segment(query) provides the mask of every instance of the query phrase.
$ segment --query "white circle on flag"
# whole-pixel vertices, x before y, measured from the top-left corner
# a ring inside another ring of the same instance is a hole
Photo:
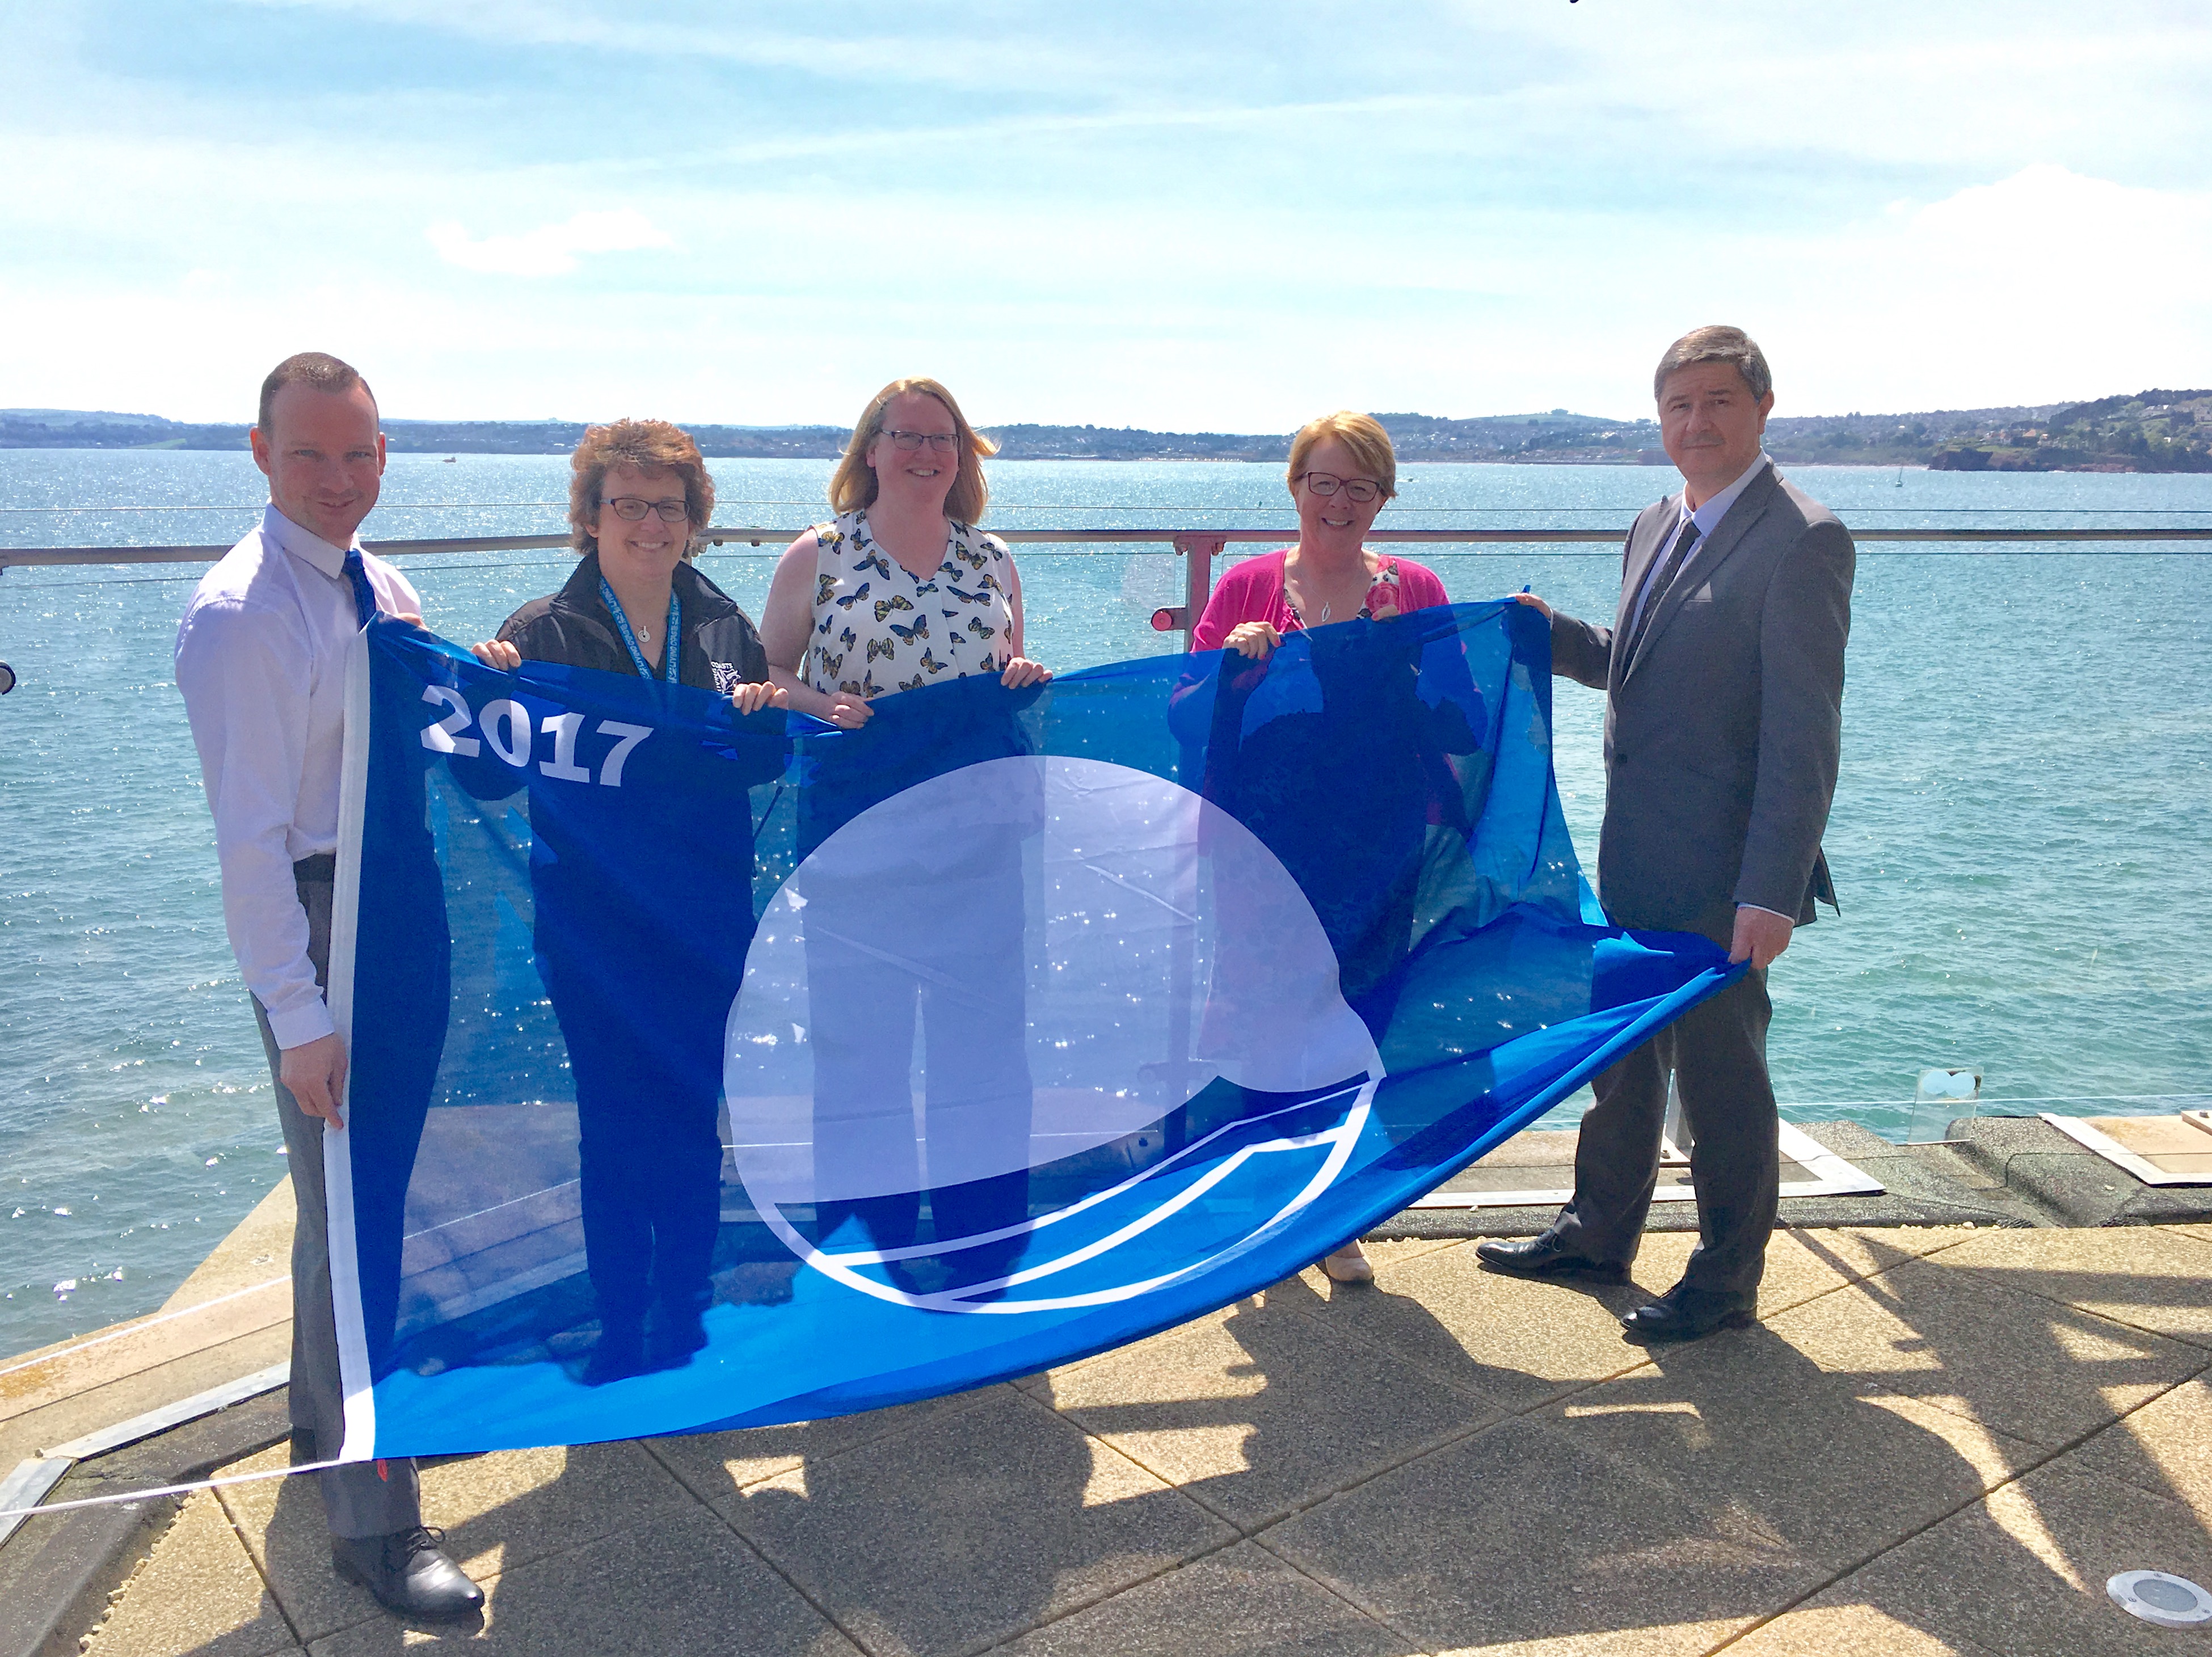
[[[985,761],[929,780],[855,816],[805,859],[766,906],[726,1026],[725,1084],[737,1170],[759,1212],[807,1262],[881,1298],[1001,1313],[1066,1304],[1053,1247],[1033,1236],[1011,1282],[973,1304],[960,1291],[918,1296],[858,1271],[881,1253],[818,1253],[789,1221],[794,1209],[896,1197],[1046,1168],[1126,1166],[1131,1189],[1113,1200],[1140,1211],[1163,1119],[1219,1080],[1275,1096],[1340,1093],[1334,1132],[1301,1140],[1288,1204],[1260,1203],[1244,1241],[1306,1204],[1341,1171],[1382,1067],[1365,1025],[1341,998],[1334,950],[1310,903],[1285,865],[1243,825],[1191,791],[1152,773],[1100,761],[1050,755]],[[1139,1291],[1157,1271],[1102,1284],[1095,1237],[1085,1253],[1086,1301]],[[947,1248],[940,1204],[938,1241],[910,1253]],[[1046,1232],[1054,1218],[1040,1213],[1024,1229]]]

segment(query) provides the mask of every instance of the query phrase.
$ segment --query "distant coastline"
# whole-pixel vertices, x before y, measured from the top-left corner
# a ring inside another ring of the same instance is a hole
[[[2150,390],[2079,404],[1896,414],[1773,418],[1767,428],[1767,449],[1786,463],[1917,466],[1954,470],[2212,472],[2212,390]],[[1545,413],[1455,419],[1415,414],[1379,415],[1403,461],[1483,464],[1666,464],[1654,422],[1613,420],[1557,410]],[[1088,426],[1016,424],[987,428],[1004,458],[1019,459],[1280,461],[1286,457],[1290,434],[1170,433]],[[238,450],[247,446],[245,423],[191,424],[149,415],[38,409],[0,409],[0,448]],[[441,422],[392,418],[385,423],[392,450],[404,453],[565,454],[575,446],[586,422]],[[824,459],[842,455],[849,433],[828,426],[757,427],[698,423],[688,427],[708,457]]]

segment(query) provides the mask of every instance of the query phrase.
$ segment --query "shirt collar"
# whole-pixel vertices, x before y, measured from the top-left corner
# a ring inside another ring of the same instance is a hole
[[[272,501],[265,509],[262,530],[264,538],[334,580],[342,576],[347,549],[331,544],[288,518]],[[355,537],[354,546],[359,546],[358,536]]]
[[[1685,492],[1677,523],[1686,518],[1694,520],[1701,540],[1710,536],[1737,500],[1764,468],[1771,464],[1771,458],[1763,450],[1753,464],[1727,487],[1711,496],[1693,512],[1689,509]]]

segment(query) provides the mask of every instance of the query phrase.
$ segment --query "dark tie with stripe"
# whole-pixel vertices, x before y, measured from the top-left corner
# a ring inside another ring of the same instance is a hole
[[[1670,586],[1702,537],[1693,518],[1686,520],[1657,570],[1646,586],[1641,604],[1632,619],[1627,648],[1622,658],[1624,675],[1632,665],[1649,633],[1656,612]]]
[[[349,549],[344,555],[343,572],[353,592],[360,623],[364,626],[369,618],[379,612],[380,608],[361,553],[358,549]]]

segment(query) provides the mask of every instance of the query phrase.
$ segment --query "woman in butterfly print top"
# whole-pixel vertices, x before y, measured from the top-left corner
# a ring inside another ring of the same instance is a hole
[[[1032,1089],[1027,1057],[1021,830],[1006,823],[981,826],[943,866],[923,847],[914,863],[838,880],[820,866],[810,876],[804,916],[814,1082],[813,1165],[819,1191],[813,1219],[817,1244],[856,1227],[878,1250],[907,1249],[920,1235],[921,1203],[910,1077],[919,1019],[927,1138],[954,1133],[967,1144],[1030,1144]],[[1024,656],[1019,575],[1004,544],[973,527],[988,497],[980,462],[994,446],[971,429],[949,392],[932,379],[902,379],[883,388],[865,410],[829,490],[836,519],[794,541],[775,575],[762,624],[771,676],[794,708],[859,734],[876,699],[942,681],[995,673],[1010,690],[1042,684],[1050,674]],[[1024,751],[1012,720],[973,701],[968,725],[937,727],[929,751],[871,749],[872,731],[827,750],[799,804],[799,849],[803,860],[843,822],[912,782],[957,764]],[[937,1237],[991,1235],[951,1256],[950,1268],[969,1284],[989,1281],[1020,1255],[1028,1200],[1027,1169],[932,1189],[928,1201]],[[928,1269],[896,1261],[888,1270],[894,1284],[929,1288]]]
[[[882,389],[864,412],[829,491],[836,518],[794,540],[779,564],[763,613],[762,630],[773,682],[788,692],[791,707],[850,730],[866,724],[872,699],[947,678],[995,671],[1009,689],[1042,683],[1051,675],[1023,654],[1023,615],[1019,575],[1004,543],[973,527],[988,497],[980,461],[995,447],[970,428],[948,391],[932,379],[900,379]]]

